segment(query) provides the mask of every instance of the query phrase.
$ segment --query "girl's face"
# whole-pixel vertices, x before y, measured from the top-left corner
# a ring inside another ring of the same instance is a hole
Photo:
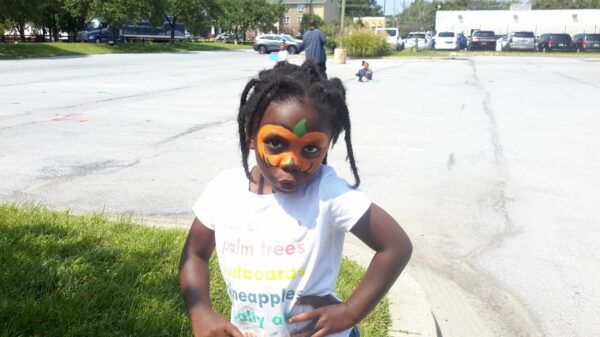
[[[312,106],[294,99],[283,102],[271,103],[265,112],[250,143],[250,148],[255,150],[256,159],[259,170],[266,182],[275,192],[292,193],[311,179],[313,174],[317,172],[328,150],[330,142],[332,129],[329,121],[325,118]]]

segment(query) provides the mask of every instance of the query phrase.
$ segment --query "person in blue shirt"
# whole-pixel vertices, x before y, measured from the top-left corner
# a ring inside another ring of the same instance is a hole
[[[303,41],[306,57],[307,60],[312,60],[317,63],[322,73],[325,74],[326,68],[326,57],[325,50],[324,46],[327,41],[327,39],[323,32],[317,28],[317,24],[312,20],[310,23],[310,29],[304,34]]]

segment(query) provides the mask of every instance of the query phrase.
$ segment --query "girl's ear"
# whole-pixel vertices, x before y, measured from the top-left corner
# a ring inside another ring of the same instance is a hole
[[[255,150],[256,150],[255,146],[255,142],[254,137],[252,138],[250,138],[248,144],[250,149]]]

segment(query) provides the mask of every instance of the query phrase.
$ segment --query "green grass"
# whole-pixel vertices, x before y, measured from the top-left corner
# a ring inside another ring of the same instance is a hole
[[[562,52],[549,52],[545,53],[537,52],[530,52],[508,51],[499,52],[493,51],[453,51],[431,50],[421,50],[417,51],[413,49],[403,49],[405,50],[392,52],[389,56],[396,57],[436,58],[447,58],[461,56],[526,56],[559,57],[600,57],[600,53],[596,52],[584,53]]]
[[[35,205],[0,205],[0,336],[191,336],[191,330],[178,284],[178,260],[187,231],[140,226],[129,219],[110,220],[103,214],[76,216],[66,212],[49,211]],[[364,337],[386,337],[390,321],[388,302],[384,300],[360,326]],[[215,257],[211,258],[211,294],[214,308],[228,317],[230,305]],[[347,298],[362,277],[364,270],[352,261],[343,260],[337,291],[342,298]]]
[[[68,56],[117,53],[146,53],[169,52],[196,51],[228,50],[229,49],[247,49],[252,47],[249,45],[207,42],[182,42],[173,44],[167,43],[124,43],[111,46],[107,44],[79,43],[65,43],[60,42],[56,43],[6,43],[0,44],[0,59],[21,58],[47,57],[52,56]]]

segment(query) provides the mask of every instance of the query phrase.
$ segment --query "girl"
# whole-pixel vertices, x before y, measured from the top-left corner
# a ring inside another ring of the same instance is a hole
[[[277,62],[281,62],[288,61],[288,53],[286,43],[282,41],[282,42],[279,43],[279,49],[280,49],[277,55],[278,55]]]
[[[349,113],[345,101],[345,90],[339,78],[328,80],[311,60],[299,67],[282,61],[272,69],[260,71],[258,78],[250,80],[242,94],[238,117],[243,168],[223,172],[210,183],[193,208],[196,215],[183,250],[180,265],[180,284],[195,336],[212,337],[286,336],[339,337],[360,336],[354,326],[369,313],[391,287],[410,258],[412,246],[406,234],[390,215],[373,203],[357,188],[360,182],[352,148]],[[363,279],[346,302],[339,301],[333,292],[340,266],[344,236],[349,230],[376,252]],[[230,321],[212,310],[209,295],[209,258],[216,248],[221,269],[232,304]],[[343,130],[347,155],[355,180],[353,187],[337,176],[333,169],[326,165],[328,148],[335,144]],[[248,161],[250,150],[254,150],[257,165],[250,168]]]

